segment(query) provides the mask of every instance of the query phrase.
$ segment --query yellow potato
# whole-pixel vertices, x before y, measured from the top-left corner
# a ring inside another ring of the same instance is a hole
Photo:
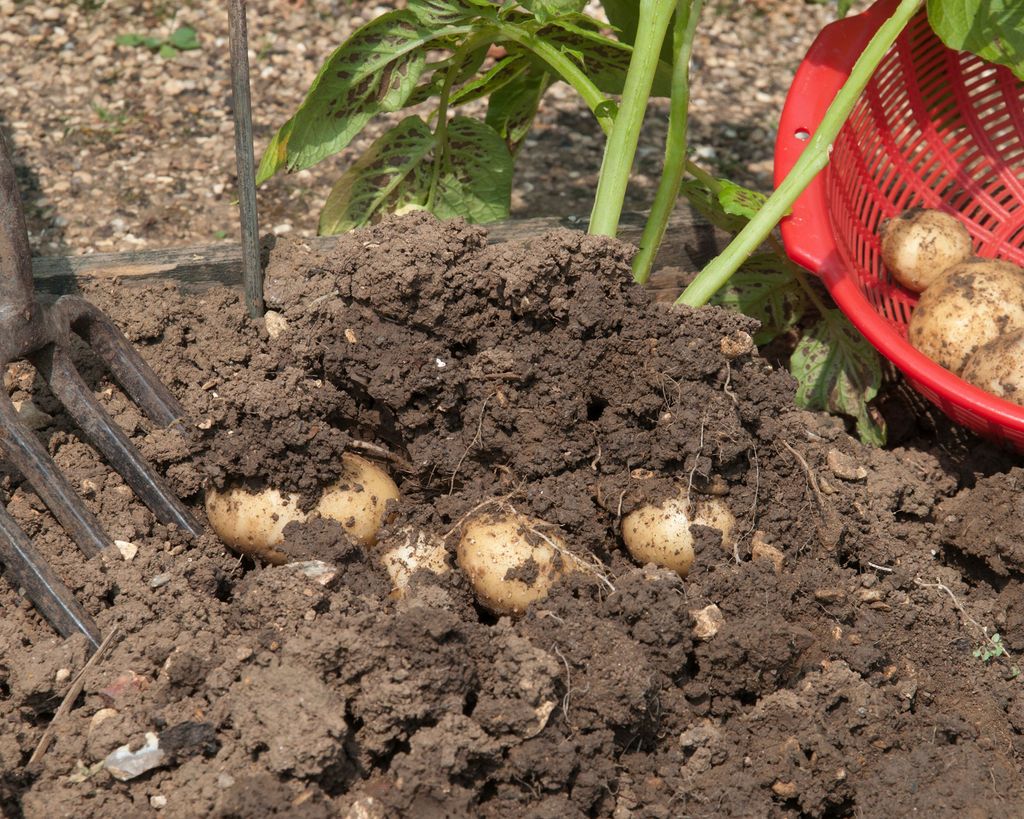
[[[642,564],[651,563],[676,571],[681,577],[686,577],[695,559],[693,525],[701,525],[720,530],[724,545],[731,545],[735,519],[728,507],[719,499],[705,501],[692,508],[683,495],[657,504],[648,504],[635,510],[625,517],[622,523],[622,537],[627,550],[633,558]]]
[[[480,604],[497,614],[522,614],[530,604],[546,596],[552,585],[576,564],[571,560],[564,541],[547,524],[515,514],[486,514],[466,522],[457,550],[457,564],[468,577]]]
[[[1024,406],[1024,328],[1009,334],[998,337],[977,349],[966,363],[962,375],[965,380],[997,396]]]
[[[883,262],[896,281],[914,292],[922,292],[948,268],[969,258],[972,253],[972,239],[964,224],[954,216],[938,210],[915,208],[883,223],[881,230],[881,253]]]
[[[923,292],[908,325],[908,339],[913,346],[940,365],[959,375],[974,350],[999,336],[1024,327],[1024,271],[1008,261],[976,258],[956,265],[948,270]]]
[[[375,543],[385,515],[387,501],[400,498],[398,487],[386,472],[371,462],[359,456],[347,453],[343,457],[343,473],[337,482],[325,490],[316,508],[321,516],[339,521],[346,532],[353,540],[364,546],[369,546]]]

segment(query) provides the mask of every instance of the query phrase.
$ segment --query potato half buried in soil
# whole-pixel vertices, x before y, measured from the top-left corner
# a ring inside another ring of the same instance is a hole
[[[468,577],[478,601],[484,607],[497,614],[523,614],[530,604],[546,596],[551,586],[572,568],[567,562],[571,559],[564,540],[552,532],[553,526],[517,514],[495,513],[477,516],[466,523],[457,550],[457,564]]]
[[[970,356],[976,349],[997,337],[1024,327],[1024,271],[1009,261],[975,258],[953,266],[924,291],[908,325],[908,339],[915,348],[952,372],[959,374]]]
[[[299,494],[285,494],[272,487],[255,492],[242,486],[232,486],[222,492],[209,487],[206,492],[206,511],[211,526],[222,542],[239,552],[276,564],[284,562],[288,557],[277,548],[284,540],[284,529],[291,521],[304,522],[310,515],[299,508]],[[352,540],[363,546],[369,546],[375,543],[385,515],[388,501],[399,497],[398,488],[387,473],[372,463],[358,456],[347,453],[342,457],[342,476],[324,491],[314,511],[323,517],[338,521]]]
[[[969,258],[972,253],[972,239],[964,224],[954,216],[938,210],[915,208],[884,222],[881,228],[881,252],[883,263],[898,283],[915,292],[922,292],[947,269]]]
[[[633,511],[622,520],[622,533],[623,541],[629,554],[641,564],[651,563],[675,571],[684,578],[688,575],[695,558],[693,525],[701,525],[721,531],[723,545],[731,546],[735,517],[722,501],[716,499],[700,503],[691,508],[691,504],[682,496],[667,500],[659,504],[648,504]]]
[[[1006,335],[999,336],[976,350],[967,361],[962,374],[963,379],[997,396],[1024,406],[1024,328]]]

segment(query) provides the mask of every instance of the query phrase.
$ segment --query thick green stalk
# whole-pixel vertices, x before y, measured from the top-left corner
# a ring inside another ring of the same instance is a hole
[[[662,47],[671,18],[677,4],[675,0],[640,0],[638,30],[623,90],[621,105],[605,149],[589,230],[590,234],[612,236],[616,235],[641,129]]]
[[[547,64],[578,92],[606,134],[612,133],[614,118],[610,112],[608,97],[600,91],[581,68],[571,59],[549,43],[515,25],[500,25],[500,38],[514,42],[528,49]]]
[[[677,201],[686,168],[688,112],[689,108],[689,65],[696,25],[704,0],[678,0],[673,38],[674,50],[669,119],[663,171],[652,207],[639,244],[639,251],[633,261],[634,281],[644,285],[649,278],[652,266],[666,231],[669,219]]]
[[[757,247],[761,245],[799,196],[829,162],[832,144],[878,65],[895,40],[918,10],[922,0],[902,0],[893,14],[874,35],[857,60],[849,77],[837,94],[801,156],[787,176],[758,212],[718,257],[712,260],[683,292],[676,303],[697,307],[704,305],[727,281]]]

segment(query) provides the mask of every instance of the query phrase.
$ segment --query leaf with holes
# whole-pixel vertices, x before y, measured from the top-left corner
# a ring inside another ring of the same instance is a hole
[[[1018,0],[927,0],[928,21],[947,47],[960,51],[969,51],[991,62],[1008,66],[1019,79],[1024,79],[1024,8]]]
[[[320,234],[337,234],[365,225],[378,213],[397,210],[404,206],[425,204],[429,192],[434,142],[433,131],[418,117],[412,115],[384,134],[357,160],[346,171],[331,190],[320,216],[319,229]]]
[[[454,117],[448,126],[446,147],[431,209],[440,218],[463,217],[474,223],[485,223],[507,218],[510,208],[513,159],[500,135],[486,124],[467,117]]]
[[[881,381],[881,368],[878,354],[838,309],[828,309],[817,324],[806,331],[791,357],[790,369],[798,384],[795,400],[803,408],[846,414],[856,419],[858,433],[863,441],[880,445],[885,442],[885,427],[867,405],[877,394]]]
[[[806,310],[806,297],[796,277],[792,263],[772,253],[760,253],[753,255],[712,299],[711,303],[735,310],[758,320],[762,326],[754,336],[754,343],[760,346],[767,343],[795,326]]]
[[[472,78],[451,94],[450,101],[451,106],[465,104],[494,94],[514,81],[518,77],[530,69],[530,60],[527,54],[520,50],[510,50],[509,54],[496,62],[487,71]]]
[[[544,93],[552,81],[552,76],[540,66],[527,63],[527,69],[519,73],[507,84],[497,89],[490,95],[486,119],[486,123],[504,139],[509,151],[514,154],[531,128]]]
[[[409,10],[386,13],[359,29],[325,61],[299,110],[276,134],[270,149],[264,153],[257,176],[257,183],[262,182],[284,167],[291,171],[310,167],[324,158],[345,148],[376,113],[395,111],[403,107],[414,89],[425,67],[426,51],[431,42],[450,33],[445,29],[423,27]]]

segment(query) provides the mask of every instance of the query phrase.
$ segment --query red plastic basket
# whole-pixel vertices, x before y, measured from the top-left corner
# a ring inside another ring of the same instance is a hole
[[[894,283],[881,264],[877,231],[880,221],[917,205],[956,212],[971,231],[978,255],[1005,258],[1024,266],[1024,87],[1008,70],[945,47],[930,29],[923,11],[906,29],[880,65],[833,146],[831,162],[795,204],[780,228],[790,258],[820,276],[838,306],[882,354],[901,370],[912,385],[958,423],[1024,451],[1024,408],[970,385],[918,352],[906,340],[906,325],[917,296]],[[879,0],[863,14],[835,22],[822,30],[797,71],[781,117],[775,153],[775,179],[777,185],[795,163],[864,46],[896,6],[896,0]]]

